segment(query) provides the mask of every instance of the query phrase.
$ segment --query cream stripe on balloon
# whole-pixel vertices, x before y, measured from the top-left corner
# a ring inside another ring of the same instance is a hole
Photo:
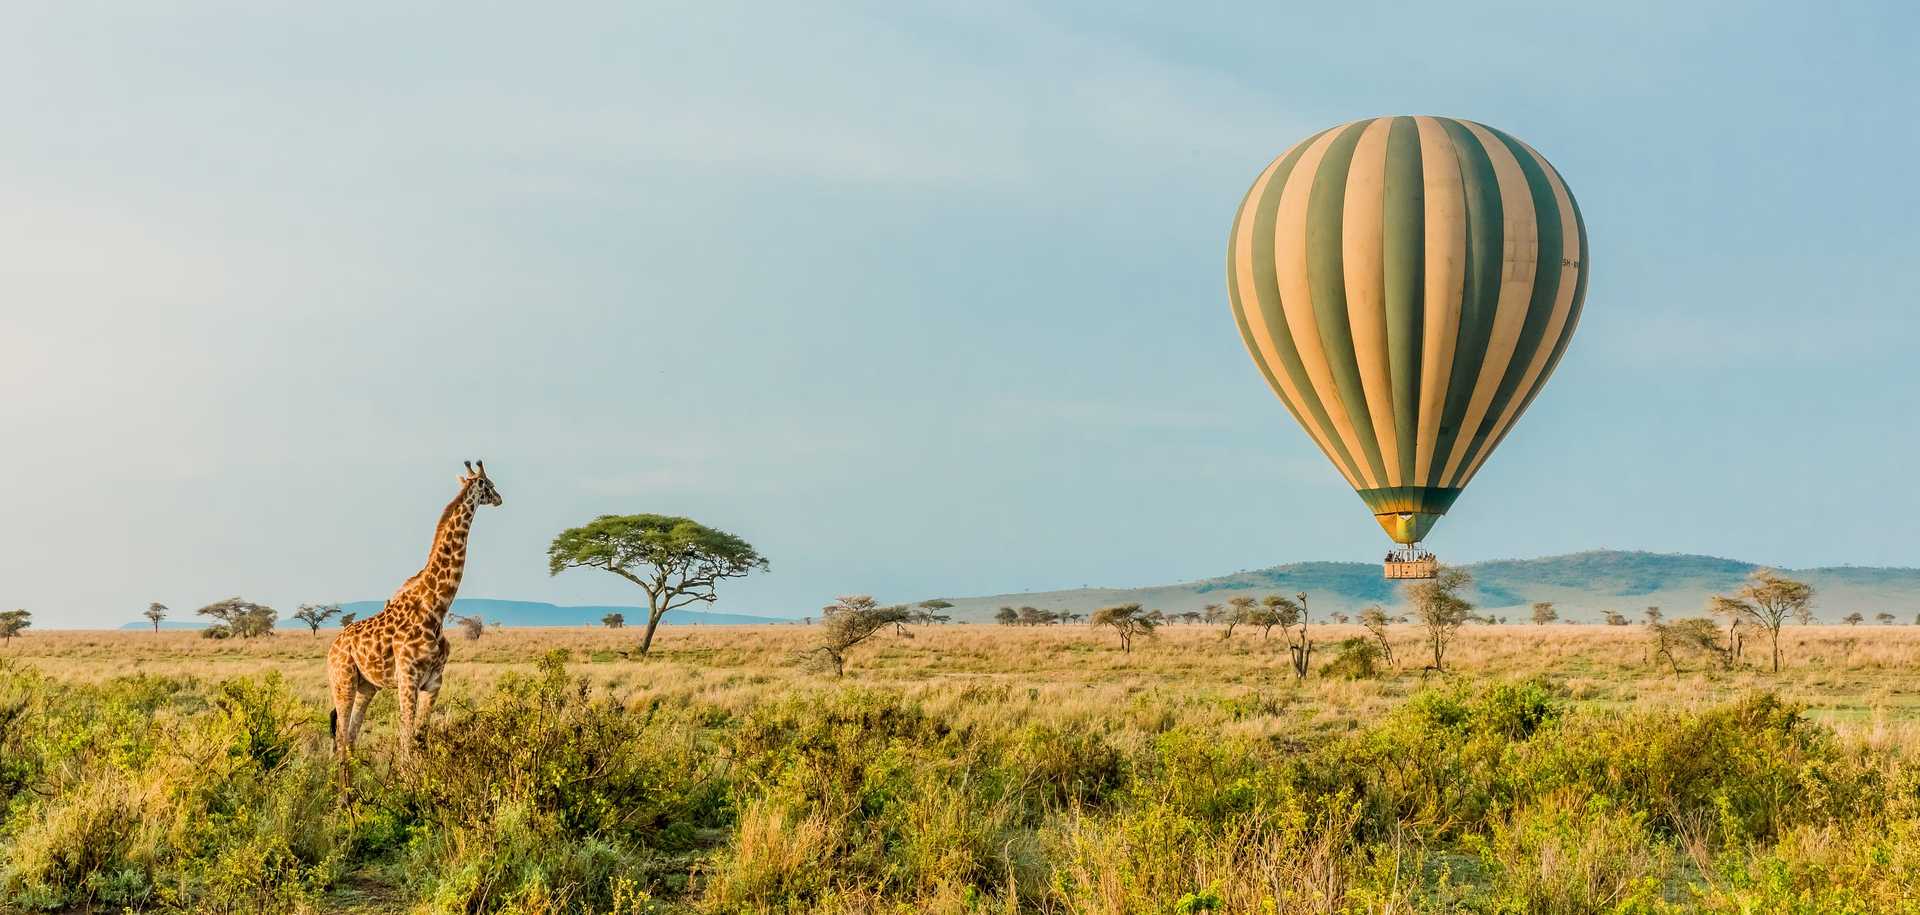
[[[1350,332],[1369,415],[1382,457],[1388,486],[1404,486],[1394,416],[1386,326],[1383,251],[1387,138],[1393,119],[1380,118],[1369,123],[1357,141],[1347,175],[1342,216],[1343,235],[1342,258]]]
[[[1520,143],[1546,177],[1556,202],[1563,241],[1563,258],[1567,263],[1559,273],[1559,282],[1549,321],[1525,374],[1487,437],[1486,441],[1456,485],[1465,486],[1474,476],[1517,419],[1534,390],[1546,381],[1544,375],[1557,344],[1568,329],[1567,323],[1573,314],[1574,298],[1583,264],[1579,227],[1571,199],[1564,183],[1549,163],[1531,147]]]
[[[1462,120],[1462,125],[1479,140],[1492,163],[1501,200],[1502,224],[1502,268],[1494,322],[1463,424],[1457,432],[1452,452],[1439,479],[1448,482],[1465,459],[1512,359],[1529,310],[1537,267],[1538,229],[1530,189],[1524,172],[1509,148],[1482,126]]]
[[[1240,316],[1246,321],[1250,337],[1249,348],[1256,360],[1263,364],[1280,389],[1275,392],[1293,408],[1307,432],[1352,486],[1361,488],[1362,484],[1338,457],[1293,381],[1273,342],[1274,329],[1267,322],[1262,297],[1253,276],[1254,226],[1261,202],[1275,173],[1294,149],[1309,141],[1303,141],[1275,158],[1257,180],[1241,211],[1239,231],[1234,240],[1236,273],[1234,280],[1238,294]]]
[[[1275,265],[1286,322],[1306,373],[1348,453],[1354,457],[1355,471],[1368,489],[1382,485],[1372,475],[1366,455],[1335,381],[1318,331],[1308,274],[1305,225],[1312,188],[1328,147],[1351,125],[1345,125],[1322,135],[1303,153],[1282,189],[1275,220]],[[1281,239],[1291,240],[1292,244],[1281,246]]]
[[[1422,116],[1414,118],[1420,140],[1424,205],[1424,283],[1421,373],[1418,421],[1416,430],[1414,479],[1408,485],[1434,486],[1432,469],[1444,409],[1464,293],[1464,269],[1466,249],[1464,188],[1456,153],[1444,127],[1433,117]]]

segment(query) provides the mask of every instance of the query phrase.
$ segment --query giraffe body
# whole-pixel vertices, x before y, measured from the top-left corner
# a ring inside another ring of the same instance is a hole
[[[378,613],[344,627],[329,649],[327,666],[334,707],[332,721],[337,753],[344,767],[373,697],[382,689],[394,689],[398,705],[402,756],[410,755],[419,725],[431,714],[451,647],[442,629],[464,572],[467,542],[477,507],[503,504],[500,495],[486,475],[483,462],[460,478],[461,489],[440,517],[426,566],[402,585]]]

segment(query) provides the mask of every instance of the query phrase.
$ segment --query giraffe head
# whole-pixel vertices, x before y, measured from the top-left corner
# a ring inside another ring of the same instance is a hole
[[[467,473],[459,479],[466,491],[468,500],[475,506],[482,505],[499,506],[503,504],[503,499],[485,471],[484,461],[466,463]]]

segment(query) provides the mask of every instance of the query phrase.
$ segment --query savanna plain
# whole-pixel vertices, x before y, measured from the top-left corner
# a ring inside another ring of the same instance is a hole
[[[820,626],[667,627],[643,660],[632,630],[504,629],[455,643],[440,704],[411,762],[396,753],[392,695],[376,699],[344,792],[330,753],[324,663],[329,632],[212,641],[188,632],[30,632],[0,652],[0,911],[916,913],[1919,912],[1920,896],[1920,626],[1786,626],[1778,674],[1757,651],[1733,666],[1709,656],[1661,656],[1647,626],[1466,626],[1436,672],[1416,627],[1388,629],[1394,660],[1359,648],[1359,626],[1314,626],[1311,669],[1298,679],[1285,641],[1253,629],[1174,623],[1122,651],[1112,631],[1062,626],[923,625],[887,630],[849,651],[837,678],[802,659]]]

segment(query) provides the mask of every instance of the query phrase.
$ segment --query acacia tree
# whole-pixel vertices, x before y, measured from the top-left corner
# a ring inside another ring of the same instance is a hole
[[[613,629],[620,629],[624,627],[625,623],[624,614],[617,612],[612,612],[603,616],[601,621],[606,628]]]
[[[1382,607],[1376,604],[1368,607],[1362,611],[1359,618],[1360,624],[1368,631],[1379,646],[1383,656],[1390,667],[1398,667],[1393,656],[1392,647],[1388,634],[1388,627],[1391,621]]]
[[[1266,641],[1276,624],[1284,632],[1300,620],[1300,605],[1281,595],[1269,595],[1260,599],[1260,608],[1248,612],[1247,624],[1260,626],[1260,641]]]
[[[585,526],[569,529],[556,536],[548,550],[550,575],[571,568],[596,568],[609,571],[639,586],[648,596],[648,618],[639,654],[645,657],[665,612],[699,602],[714,603],[718,582],[769,568],[769,562],[743,539],[683,517],[648,514],[602,516]]]
[[[1118,636],[1124,652],[1130,654],[1133,639],[1137,634],[1152,637],[1160,622],[1158,618],[1143,613],[1139,603],[1128,603],[1101,608],[1095,611],[1090,620],[1090,624],[1097,627],[1111,627]]]
[[[264,636],[270,634],[277,619],[277,611],[270,607],[234,597],[205,606],[196,611],[196,615],[204,615],[213,618],[215,622],[202,632],[203,637],[219,639],[232,637],[249,638]]]
[[[1892,613],[1883,611],[1876,614],[1875,617],[1876,622],[1882,625],[1890,625],[1895,621],[1895,617]]]
[[[308,625],[312,633],[316,635],[320,627],[329,619],[341,613],[343,609],[337,604],[303,604],[292,614],[293,618]]]
[[[931,599],[918,603],[912,612],[912,622],[923,624],[946,623],[952,618],[941,611],[950,610],[955,604],[942,599]]]
[[[1647,625],[1656,655],[1667,661],[1676,675],[1680,674],[1679,655],[1691,653],[1700,653],[1712,658],[1724,669],[1730,669],[1737,658],[1733,631],[1725,633],[1709,618],[1686,618],[1669,623],[1656,621]]]
[[[347,612],[340,615],[340,625],[343,629],[353,623],[357,617],[357,613]]]
[[[904,636],[912,637],[904,628],[912,613],[906,605],[881,606],[869,595],[840,596],[835,604],[823,608],[822,643],[801,653],[802,659],[817,669],[830,672],[836,677],[843,676],[847,651],[891,625]]]
[[[1532,622],[1537,625],[1545,625],[1556,621],[1558,617],[1554,602],[1540,601],[1532,604]]]
[[[1656,606],[1647,606],[1643,612],[1647,625],[1656,625],[1662,622],[1663,618],[1663,613],[1660,607]]]
[[[1030,626],[1050,625],[1058,621],[1058,617],[1052,612],[1027,605],[1019,608],[1018,612],[1018,620],[1021,625]]]
[[[1768,633],[1771,642],[1772,670],[1777,673],[1780,668],[1781,655],[1779,643],[1781,628],[1791,618],[1805,624],[1811,621],[1814,590],[1810,585],[1787,577],[1776,570],[1761,568],[1753,571],[1746,582],[1731,595],[1716,595],[1710,598],[1709,607],[1712,612],[1737,622],[1744,621],[1757,625]]]
[[[156,635],[160,630],[161,621],[167,616],[169,609],[166,605],[156,602],[152,602],[142,615],[150,622]]]
[[[1432,653],[1434,670],[1443,670],[1444,653],[1462,625],[1473,618],[1473,605],[1458,593],[1473,584],[1471,573],[1457,567],[1441,567],[1433,579],[1416,581],[1407,585],[1404,592],[1415,617],[1426,630]]]
[[[1856,611],[1850,613],[1843,617],[1842,622],[1849,626],[1856,626],[1864,622],[1865,618],[1861,613]]]
[[[1610,610],[1603,611],[1605,624],[1609,626],[1626,626],[1630,623],[1624,615],[1616,611]]]
[[[1222,639],[1230,639],[1236,626],[1245,623],[1250,623],[1257,614],[1257,601],[1249,596],[1239,596],[1230,599],[1224,608],[1214,605],[1214,622],[1224,623],[1225,629],[1222,635]]]
[[[996,611],[995,618],[996,622],[1001,625],[1017,625],[1020,621],[1020,613],[1010,606],[1002,606]]]
[[[24,609],[16,609],[8,611],[0,612],[0,642],[10,646],[11,639],[19,634],[31,625],[31,612]]]

